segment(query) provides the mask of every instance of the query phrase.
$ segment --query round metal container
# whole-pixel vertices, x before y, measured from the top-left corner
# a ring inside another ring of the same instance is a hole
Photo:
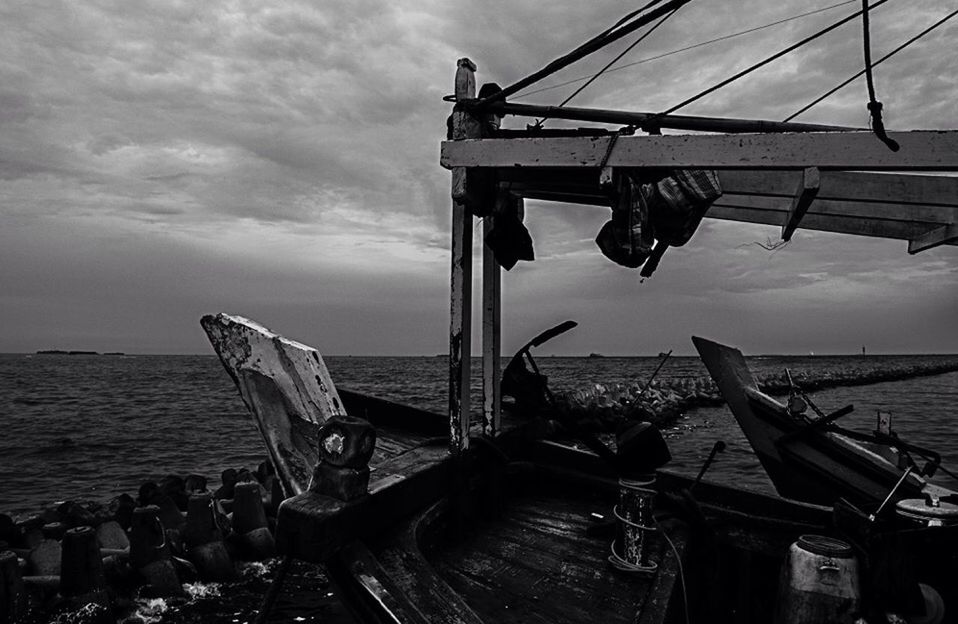
[[[931,505],[924,499],[902,499],[896,505],[896,512],[899,517],[909,520],[921,526],[929,527],[934,526],[949,526],[958,524],[958,505],[941,501],[938,505]]]
[[[774,623],[779,624],[809,624],[827,622],[854,622],[860,606],[860,585],[858,563],[849,544],[839,540],[819,535],[803,535],[790,547],[782,568]]]

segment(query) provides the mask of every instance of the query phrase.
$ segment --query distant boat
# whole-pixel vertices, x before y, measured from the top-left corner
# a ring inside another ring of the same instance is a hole
[[[662,358],[670,356],[671,352],[668,353],[664,352],[659,352],[657,356],[657,357]]]
[[[123,352],[106,352],[102,354],[104,355],[117,356],[122,356],[127,355]]]
[[[593,353],[595,352],[588,354],[588,358],[604,358],[605,356],[599,353]]]

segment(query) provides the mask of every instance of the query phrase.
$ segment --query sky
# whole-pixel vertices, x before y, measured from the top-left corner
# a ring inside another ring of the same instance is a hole
[[[313,2],[295,1],[13,0],[0,4],[0,353],[56,348],[139,353],[212,353],[198,322],[203,314],[223,311],[248,317],[329,354],[378,355],[434,354],[447,352],[450,219],[449,173],[438,165],[457,59],[466,55],[478,64],[478,81],[508,84],[563,54],[638,6],[623,1],[471,2],[456,0]],[[958,247],[944,246],[909,257],[904,241],[869,239],[799,230],[789,245],[770,252],[759,244],[777,237],[778,228],[706,220],[688,246],[670,251],[650,281],[603,258],[593,241],[609,209],[528,201],[525,213],[538,258],[504,274],[503,351],[509,353],[542,329],[569,318],[580,327],[543,347],[541,353],[628,355],[693,352],[689,336],[701,335],[739,346],[749,353],[879,353],[958,353]],[[856,1],[815,15],[603,75],[570,105],[648,111],[661,110],[856,9]],[[860,25],[857,21],[682,111],[686,114],[781,119],[863,67]],[[954,63],[955,19],[874,71],[889,129],[949,128],[958,120],[958,73]],[[694,0],[622,60],[621,65],[830,5],[839,1]],[[942,0],[891,0],[872,15],[873,57],[880,56],[954,9]],[[866,87],[860,79],[797,120],[866,126]],[[536,85],[546,87],[591,74],[632,41],[628,39]],[[576,84],[512,99],[557,105]],[[508,117],[503,127],[521,128],[526,121]]]

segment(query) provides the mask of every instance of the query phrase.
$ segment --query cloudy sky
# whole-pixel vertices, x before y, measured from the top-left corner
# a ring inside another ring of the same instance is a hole
[[[457,57],[470,56],[479,66],[479,81],[511,82],[547,63],[636,7],[624,1],[483,2],[354,0],[350,2],[121,0],[13,0],[0,4],[0,353],[55,348],[148,353],[210,353],[197,320],[204,313],[223,311],[245,315],[331,354],[432,354],[446,351],[448,315],[449,173],[437,165]],[[653,279],[646,281],[600,256],[593,241],[609,210],[527,202],[527,219],[539,258],[504,275],[504,350],[509,351],[546,326],[571,317],[581,325],[544,352],[626,354],[691,353],[690,335],[699,334],[734,343],[753,353],[854,353],[865,343],[871,352],[958,352],[958,248],[949,245],[909,257],[902,242],[803,232],[774,254],[755,244],[776,236],[776,228],[707,221],[688,246],[669,252]],[[855,1],[818,14],[625,69],[602,78],[574,100],[573,105],[658,111],[856,9]],[[859,22],[682,111],[694,114],[781,119],[862,67]],[[955,66],[956,19],[876,70],[878,92],[891,129],[955,127],[958,116],[958,71]],[[694,0],[621,62],[635,61],[836,3],[832,0],[787,3],[753,0]],[[873,45],[876,58],[955,8],[945,0],[891,0],[873,14]],[[802,121],[865,125],[865,86],[860,80],[798,119]],[[586,76],[628,44],[628,39],[591,61],[568,68],[540,88]],[[567,85],[518,99],[541,104],[558,104],[576,85]]]

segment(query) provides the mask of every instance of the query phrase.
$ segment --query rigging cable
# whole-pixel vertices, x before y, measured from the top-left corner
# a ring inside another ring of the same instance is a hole
[[[762,25],[712,39],[625,64],[605,72],[606,75],[642,64],[715,43],[731,39],[819,13],[857,2],[857,0],[844,0],[843,2],[778,20]],[[524,97],[552,90],[589,79],[589,75],[576,78],[538,89],[517,94],[517,98]]]
[[[563,107],[577,95],[590,85],[618,61],[640,43],[654,32],[660,26],[677,12],[680,7],[678,7],[665,15],[648,30],[640,36],[631,44],[621,52],[601,69],[561,102],[558,107]],[[536,121],[536,127],[540,127],[550,117],[546,116]]]
[[[484,106],[503,99],[539,81],[611,43],[637,30],[673,10],[686,4],[692,0],[670,0],[620,26],[616,25],[559,58],[554,60],[541,69],[498,91],[476,102],[475,106],[480,109]],[[659,4],[662,0],[652,0],[644,8]]]
[[[949,20],[958,15],[958,9],[944,17],[876,61],[870,66],[875,67],[920,39]],[[827,92],[817,98],[782,121],[787,122],[807,111],[848,84],[867,72],[863,69]]]
[[[672,113],[720,89],[750,73],[770,63],[804,45],[834,30],[861,15],[864,11],[860,10],[852,14],[786,48],[722,81],[670,108],[658,114],[658,116],[664,116]],[[876,8],[889,0],[878,0],[868,8]]]
[[[873,132],[891,151],[896,152],[901,148],[896,141],[887,136],[882,119],[882,103],[877,100],[874,84],[871,55],[869,15],[870,11],[868,0],[862,0],[863,45],[866,81],[869,100],[867,106],[871,119]]]

